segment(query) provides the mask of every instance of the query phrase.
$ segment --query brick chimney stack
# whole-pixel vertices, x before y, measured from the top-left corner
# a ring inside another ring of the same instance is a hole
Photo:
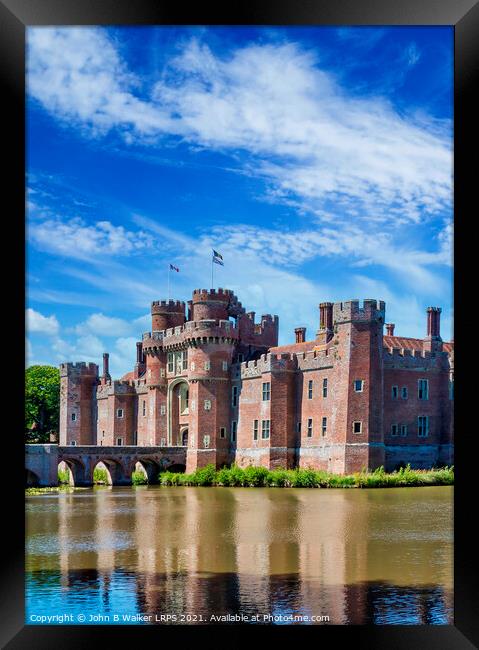
[[[320,325],[319,329],[316,334],[316,339],[318,343],[325,344],[332,338],[333,334],[333,303],[329,302],[324,302],[319,304],[320,316]]]
[[[395,323],[387,323],[386,326],[387,335],[390,336],[394,336]]]
[[[427,313],[427,337],[424,339],[423,350],[437,352],[442,351],[442,340],[440,334],[440,316],[442,309],[438,307],[428,307],[426,311]]]
[[[295,342],[297,343],[301,343],[305,342],[306,327],[299,327],[299,328],[295,328]]]
[[[111,378],[109,372],[109,353],[103,353],[103,370],[101,380],[101,384],[106,384]]]

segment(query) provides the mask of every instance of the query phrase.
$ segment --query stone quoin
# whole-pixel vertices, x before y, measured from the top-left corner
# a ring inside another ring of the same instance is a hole
[[[255,312],[247,312],[232,291],[197,289],[188,303],[172,300],[154,301],[151,306],[152,328],[136,345],[136,360],[133,370],[117,381],[110,377],[107,352],[103,356],[102,374],[95,363],[61,363],[60,446],[92,446],[181,447],[186,451],[186,472],[211,463],[218,468],[235,462],[238,466],[259,465],[269,468],[312,468],[341,474],[384,466],[388,472],[408,463],[415,469],[453,463],[453,342],[443,342],[440,335],[440,307],[427,308],[424,340],[395,335],[393,323],[385,324],[385,302],[368,299],[319,304],[319,328],[313,340],[307,340],[305,327],[296,327],[294,344],[278,346],[278,317],[265,313],[256,323]]]

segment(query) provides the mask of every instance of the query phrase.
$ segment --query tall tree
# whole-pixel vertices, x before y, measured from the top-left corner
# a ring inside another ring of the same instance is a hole
[[[34,365],[25,370],[25,420],[26,442],[36,442],[45,443],[50,441],[50,433],[59,431],[60,381],[59,369],[51,366]]]

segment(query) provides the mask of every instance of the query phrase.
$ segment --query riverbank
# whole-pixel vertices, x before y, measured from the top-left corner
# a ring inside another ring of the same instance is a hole
[[[283,470],[285,469],[269,470],[263,467],[250,466],[244,470],[236,466],[216,470],[213,465],[209,465],[190,474],[182,474],[167,472],[159,473],[158,482],[164,486],[273,487],[332,488],[373,488],[454,485],[454,467],[449,467],[426,470],[413,470],[408,466],[397,471],[389,473],[385,472],[383,467],[379,468],[372,472],[361,472],[343,476],[309,469]]]
[[[90,488],[84,487],[78,487],[67,485],[61,485],[56,486],[44,487],[31,487],[25,489],[25,494],[28,496],[47,493],[70,492],[74,492],[82,490],[87,490]]]

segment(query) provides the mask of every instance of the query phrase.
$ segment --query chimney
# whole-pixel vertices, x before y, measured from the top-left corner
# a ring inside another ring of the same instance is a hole
[[[394,332],[395,324],[393,323],[387,323],[386,326],[387,335],[390,336],[394,336]]]
[[[424,351],[441,352],[443,348],[442,340],[440,336],[440,318],[441,308],[437,307],[427,307],[427,335],[424,340],[423,347]]]
[[[319,343],[324,344],[328,342],[332,337],[333,333],[333,303],[329,302],[319,303],[320,317],[320,325],[319,329],[316,334],[316,339]]]
[[[246,315],[250,320],[254,322],[255,318],[255,312],[253,311],[249,311],[251,312],[247,312]]]
[[[437,307],[427,307],[427,337],[440,338],[440,318],[441,308]]]
[[[101,384],[104,385],[108,381],[111,379],[109,372],[109,353],[103,353],[103,371],[101,379]]]
[[[137,342],[136,345],[136,362],[139,364],[143,363],[143,357],[142,342]]]
[[[301,343],[305,342],[305,338],[306,328],[304,327],[298,327],[300,328],[295,328],[295,342],[297,343]]]

